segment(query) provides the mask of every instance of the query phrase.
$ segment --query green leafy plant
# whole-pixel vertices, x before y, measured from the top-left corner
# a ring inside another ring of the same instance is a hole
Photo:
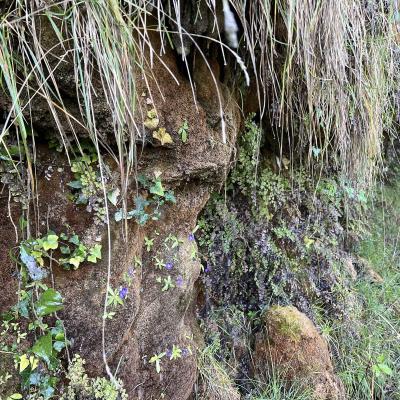
[[[69,187],[74,190],[74,201],[78,204],[87,204],[90,198],[97,195],[102,188],[100,176],[94,168],[97,162],[97,157],[96,153],[91,155],[84,155],[72,162],[71,170],[74,174],[75,180],[68,183]]]
[[[119,291],[116,289],[112,289],[110,286],[108,289],[107,305],[109,306],[116,307],[124,304],[123,299],[120,295]]]
[[[107,221],[105,201],[103,190],[104,185],[107,195],[107,199],[113,206],[117,205],[120,193],[120,189],[113,184],[111,178],[111,173],[107,164],[103,161],[103,180],[100,173],[100,169],[98,163],[98,157],[93,148],[88,153],[72,161],[71,170],[74,174],[74,180],[68,183],[72,191],[71,200],[77,204],[86,205],[86,211],[94,213],[96,224],[101,224]]]
[[[380,355],[376,358],[376,362],[372,365],[372,370],[376,377],[379,378],[384,378],[389,375],[389,377],[393,375],[393,371],[389,366],[384,355]]]
[[[165,352],[161,352],[163,353],[153,355],[150,359],[149,362],[151,364],[153,364],[154,362],[156,371],[158,373],[162,372],[161,371],[161,362],[162,358],[167,354]]]
[[[161,210],[165,203],[175,203],[176,201],[173,191],[164,190],[161,180],[158,176],[150,180],[142,175],[138,177],[138,182],[145,194],[136,196],[134,201],[135,205],[135,208],[125,213],[121,208],[115,214],[115,219],[117,222],[125,219],[135,219],[139,225],[145,225],[149,219],[156,220],[160,219],[161,215]]]
[[[188,138],[188,134],[189,128],[187,120],[185,119],[181,127],[179,128],[178,133],[180,136],[182,142],[185,143],[187,142]]]
[[[57,263],[66,269],[77,269],[83,262],[87,261],[93,263],[97,263],[101,258],[102,245],[96,243],[93,247],[88,247],[81,242],[79,236],[74,233],[71,237],[62,232],[58,237],[54,232],[50,232],[42,238],[30,239],[23,241],[19,246],[21,262],[26,266],[28,273],[32,279],[41,280],[48,272],[43,268],[45,263],[45,259],[51,260]],[[58,250],[64,257],[55,258],[52,252]]]
[[[175,285],[170,275],[169,275],[165,278],[163,278],[163,284],[162,291],[164,292],[175,287]]]
[[[123,382],[118,379],[113,382],[103,377],[92,378],[87,375],[85,368],[85,360],[80,357],[79,354],[75,354],[69,365],[66,377],[68,382],[60,399],[63,400],[77,400],[83,397],[88,399],[111,400],[127,400],[128,398],[127,394],[123,386]]]
[[[57,319],[52,327],[47,321],[54,320],[57,311],[63,310],[63,300],[60,293],[37,280],[31,280],[28,273],[23,273],[23,286],[20,290],[18,303],[9,310],[11,311],[1,316],[2,322],[0,332],[0,351],[13,355],[16,368],[21,378],[21,390],[38,394],[44,399],[49,399],[54,395],[58,381],[58,372],[61,366],[60,360],[61,352],[68,344],[62,322]],[[9,397],[14,399],[23,397],[16,397],[17,393]],[[35,341],[30,345],[31,338]],[[23,264],[22,269],[26,268]]]
[[[151,238],[151,239],[146,236],[145,235],[144,242],[145,240],[145,245],[147,252],[150,252],[154,244],[154,238]]]
[[[170,360],[174,360],[178,359],[182,357],[182,349],[180,349],[177,345],[173,344],[173,345],[170,356],[169,355]]]

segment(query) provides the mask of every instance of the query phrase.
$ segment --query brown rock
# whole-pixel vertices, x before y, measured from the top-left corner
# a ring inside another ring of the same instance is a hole
[[[360,257],[358,260],[358,265],[360,269],[361,274],[364,280],[366,280],[370,282],[379,284],[384,282],[384,280],[381,276],[381,275],[376,272],[368,261],[363,258]]]
[[[316,399],[336,400],[345,398],[343,385],[339,379],[335,376],[327,344],[309,318],[292,306],[274,306],[265,314],[265,332],[257,335],[254,357],[257,371],[259,375],[265,375],[274,368],[278,370],[284,380],[290,383],[299,382],[306,388],[311,389]]]
[[[138,79],[138,93],[150,91],[162,127],[172,134],[174,145],[170,147],[145,145],[138,150],[137,161],[138,172],[152,176],[155,171],[162,172],[161,178],[166,187],[173,189],[177,200],[176,204],[164,206],[160,220],[148,222],[142,227],[129,220],[126,232],[123,223],[115,223],[111,211],[110,244],[107,235],[107,227],[94,224],[93,215],[68,199],[70,191],[66,184],[73,179],[66,157],[48,150],[47,145],[38,145],[36,155],[38,169],[37,182],[37,225],[32,227],[32,232],[46,233],[47,227],[57,233],[69,230],[76,233],[86,242],[101,240],[103,251],[102,260],[95,264],[87,263],[75,271],[67,271],[53,264],[52,277],[46,284],[53,285],[63,295],[65,307],[58,315],[64,321],[68,338],[72,344],[69,352],[80,354],[86,361],[88,376],[104,375],[103,349],[112,372],[118,369],[118,377],[122,379],[129,398],[145,400],[163,397],[172,400],[187,400],[197,379],[196,345],[192,337],[197,323],[193,306],[193,286],[200,272],[200,262],[193,257],[195,242],[189,241],[188,236],[195,226],[197,217],[214,187],[222,184],[228,169],[241,118],[234,100],[224,92],[221,96],[226,122],[227,141],[223,144],[220,121],[211,125],[208,103],[213,100],[205,95],[196,109],[190,84],[179,72],[174,56],[170,51],[162,59],[178,80],[179,85],[160,63],[155,62],[151,72],[162,83],[161,88],[151,79],[147,88],[143,80]],[[17,241],[7,207],[8,196],[0,198],[0,242],[1,256],[0,282],[5,289],[0,294],[0,312],[6,311],[16,300],[17,282],[14,264],[9,256],[9,250],[15,247]],[[127,299],[111,320],[106,320],[104,347],[102,343],[103,321],[103,307],[109,268],[111,287],[116,289],[127,284],[125,278],[136,257],[142,261],[143,268],[137,268]],[[174,344],[185,350],[186,356],[173,360],[163,357],[160,374],[149,361],[151,357],[171,349]],[[37,129],[53,131],[54,124],[45,105],[40,104],[33,112]],[[72,72],[67,68],[55,73],[61,87],[71,86]],[[165,240],[170,234],[180,239],[180,245],[174,254],[165,247]],[[155,256],[167,261],[173,259],[173,270],[159,269],[153,264]],[[178,132],[185,119],[189,127],[188,141],[182,144]],[[143,242],[146,236],[155,240],[153,249],[148,252]],[[21,212],[16,205],[12,203],[10,213],[17,222]],[[169,276],[175,288],[163,291],[163,280]],[[215,83],[211,78],[201,88],[208,93],[213,93],[213,89],[204,87]],[[48,180],[43,175],[50,165],[54,172]],[[135,192],[135,180],[132,174],[129,192]],[[112,132],[111,119],[103,127],[104,131]],[[101,121],[102,106],[96,103],[95,107]],[[145,98],[141,99],[142,108],[146,109]],[[71,100],[72,108],[78,105]]]

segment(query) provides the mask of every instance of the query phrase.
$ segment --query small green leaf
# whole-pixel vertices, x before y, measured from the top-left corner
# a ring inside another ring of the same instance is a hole
[[[9,398],[12,400],[15,400],[22,399],[22,395],[18,393],[16,393],[12,394]]]
[[[94,247],[89,250],[89,255],[87,258],[87,260],[93,263],[97,263],[97,259],[101,259],[102,256],[101,255],[102,246],[100,244],[96,244]]]
[[[69,239],[69,242],[75,244],[77,246],[79,246],[80,243],[79,236],[75,234]]]
[[[165,192],[165,199],[167,202],[176,203],[176,199],[173,192],[172,191],[169,191]]]
[[[152,239],[147,238],[147,236],[145,236],[144,241],[145,239],[145,243],[146,249],[149,253],[150,252],[154,244],[154,238]]]
[[[48,289],[42,293],[35,305],[36,312],[39,317],[47,315],[62,309],[63,307],[61,294],[57,291],[53,289]]]
[[[51,249],[54,250],[58,248],[58,236],[54,234],[48,234],[43,240],[43,248],[46,252],[47,251]]]
[[[164,192],[165,194],[161,181],[158,179],[154,182],[153,186],[150,187],[150,193],[155,194],[159,196],[164,196]]]
[[[186,143],[187,141],[187,131],[185,130],[183,131],[182,131],[181,135],[181,139],[183,143]]]
[[[26,354],[23,354],[20,358],[19,367],[19,371],[20,373],[24,371],[29,365],[29,360]]]
[[[111,202],[115,207],[118,201],[118,198],[120,194],[120,190],[121,189],[117,188],[115,190],[108,192],[107,197],[110,202]]]
[[[80,256],[76,256],[68,259],[68,263],[72,264],[74,267],[74,269],[78,269],[80,264],[85,260]]]
[[[377,365],[377,366],[382,373],[386,375],[391,376],[393,374],[393,370],[387,365],[383,363],[381,363]]]
[[[114,214],[114,218],[116,222],[118,222],[122,220],[124,218],[123,211],[121,208],[120,210],[119,210]]]
[[[52,354],[53,349],[52,346],[52,337],[51,333],[48,333],[48,334],[39,338],[31,349],[33,353],[43,360],[48,364],[46,365],[50,365],[50,361]]]
[[[55,341],[53,345],[53,348],[58,352],[60,352],[64,347],[65,349],[65,342],[63,341]]]
[[[67,246],[61,246],[60,249],[61,253],[64,254],[70,254],[71,252],[70,248]]]
[[[83,187],[82,182],[79,180],[74,180],[76,181],[72,181],[67,184],[70,187],[74,189],[82,189]]]

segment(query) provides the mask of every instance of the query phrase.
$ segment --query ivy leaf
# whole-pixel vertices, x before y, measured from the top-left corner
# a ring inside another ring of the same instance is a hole
[[[75,244],[77,246],[79,246],[80,243],[79,236],[75,234],[69,239],[69,242]]]
[[[58,248],[58,236],[54,234],[48,234],[43,240],[42,244],[45,251],[47,251],[51,249],[54,250]]]
[[[48,334],[39,338],[31,349],[33,353],[43,360],[48,364],[46,365],[50,365],[50,359],[52,355],[53,348],[52,347],[52,337],[51,333],[48,333]]]
[[[68,259],[68,263],[72,264],[74,267],[74,269],[78,269],[80,264],[84,261],[84,258],[81,256],[77,255]]]
[[[167,202],[176,203],[176,199],[173,192],[172,191],[169,191],[165,192],[165,193],[164,197]]]
[[[75,202],[77,204],[86,204],[88,203],[88,199],[85,195],[84,196],[81,192],[76,199]]]
[[[19,367],[19,371],[20,373],[24,371],[29,365],[29,360],[26,354],[23,354],[20,358]]]
[[[158,178],[154,183],[153,186],[150,187],[150,193],[155,194],[161,197],[162,195],[163,197],[165,193],[161,182]]]
[[[70,248],[67,246],[61,246],[60,249],[61,253],[64,254],[70,254],[71,252]]]
[[[45,375],[43,380],[42,381],[40,387],[41,385],[40,393],[43,397],[46,400],[51,398],[54,396],[55,388],[56,385],[59,380],[58,378],[53,376]]]
[[[43,292],[38,300],[35,304],[36,313],[39,317],[47,315],[62,309],[63,307],[63,302],[61,294],[55,290],[50,288]]]
[[[60,352],[64,347],[65,349],[65,342],[63,341],[55,341],[53,345],[53,349],[54,348],[56,352]]]
[[[89,250],[89,255],[87,258],[88,261],[94,263],[98,262],[97,261],[97,259],[101,259],[102,258],[101,253],[102,247],[100,244],[96,244],[94,247]]]
[[[149,214],[145,213],[143,213],[139,214],[136,218],[136,219],[139,224],[139,225],[143,226],[147,222],[149,218]]]
[[[29,360],[29,362],[31,366],[31,371],[35,370],[37,367],[39,362],[38,359],[37,359],[33,356],[31,356]]]
[[[173,143],[173,141],[171,136],[168,132],[167,133],[165,128],[159,128],[158,130],[153,132],[153,137],[161,142],[161,145],[169,144]]]
[[[138,212],[142,212],[146,209],[145,208],[151,203],[145,199],[141,196],[137,196],[135,197],[135,201],[136,211]]]
[[[59,340],[64,341],[65,337],[64,329],[61,321],[59,320],[56,321],[56,326],[51,329],[51,333],[55,340]]]
[[[118,222],[122,220],[123,218],[123,210],[122,209],[118,210],[114,215],[114,218],[116,222]]]
[[[46,277],[48,273],[45,269],[38,267],[38,266],[34,257],[33,256],[28,254],[23,245],[21,245],[20,248],[20,258],[26,267],[28,271],[28,273],[32,280],[38,281],[41,280]]]
[[[149,180],[145,175],[141,174],[139,176],[138,174],[137,180],[140,185],[145,188],[149,187],[150,183],[149,184]]]

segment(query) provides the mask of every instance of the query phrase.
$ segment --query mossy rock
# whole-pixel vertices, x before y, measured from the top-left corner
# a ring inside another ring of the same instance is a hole
[[[319,333],[310,319],[293,306],[272,306],[264,316],[265,331],[257,335],[254,356],[257,372],[261,376],[268,376],[274,370],[278,370],[281,377],[290,384],[300,382],[306,388],[311,390],[315,399],[345,399],[343,386],[340,380],[335,376],[327,343]]]

